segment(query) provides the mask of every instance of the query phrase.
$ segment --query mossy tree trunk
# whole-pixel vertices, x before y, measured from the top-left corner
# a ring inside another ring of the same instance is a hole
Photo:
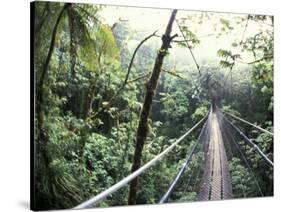
[[[147,84],[147,90],[142,109],[139,121],[136,138],[136,142],[134,156],[131,171],[132,172],[136,171],[140,167],[141,163],[142,151],[144,146],[144,142],[147,136],[148,129],[147,124],[148,118],[152,103],[152,100],[155,94],[164,58],[167,53],[168,49],[172,40],[176,35],[172,36],[170,35],[172,30],[173,23],[177,12],[177,10],[173,10],[166,29],[165,33],[162,37],[162,45],[160,49],[156,58],[154,66],[150,79]],[[138,178],[136,178],[130,183],[130,188],[128,200],[128,205],[136,204],[137,194],[137,190]]]
[[[47,149],[47,143],[48,137],[45,131],[44,120],[44,113],[43,109],[44,101],[44,84],[46,79],[49,66],[53,52],[55,44],[58,28],[61,21],[63,17],[63,15],[66,10],[71,4],[67,3],[66,3],[60,12],[57,19],[52,33],[50,45],[46,59],[44,64],[42,68],[42,72],[37,86],[36,99],[36,113],[38,122],[39,138],[38,145],[38,151],[42,154],[43,158],[43,162],[47,168],[49,161],[49,156],[48,158],[46,147]]]

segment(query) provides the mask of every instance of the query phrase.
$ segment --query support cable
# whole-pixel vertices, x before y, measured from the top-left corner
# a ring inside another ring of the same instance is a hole
[[[183,135],[167,148],[161,153],[156,156],[151,160],[141,167],[132,173],[104,191],[99,194],[80,204],[74,207],[73,209],[80,209],[89,208],[93,206],[95,204],[101,201],[109,196],[126,185],[130,182],[135,178],[142,174],[149,168],[156,164],[163,156],[169,152],[178,144],[204,121],[208,115],[207,113],[205,116]]]

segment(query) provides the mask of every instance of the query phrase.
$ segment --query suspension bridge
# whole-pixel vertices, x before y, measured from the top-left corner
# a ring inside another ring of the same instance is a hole
[[[204,160],[202,160],[201,173],[199,177],[199,185],[197,191],[197,200],[200,201],[214,200],[229,199],[233,198],[233,192],[231,176],[229,169],[228,159],[229,149],[235,148],[238,153],[251,174],[255,185],[261,197],[265,195],[262,190],[258,180],[239,142],[233,135],[235,133],[240,136],[239,140],[243,140],[255,153],[259,155],[263,162],[272,170],[274,165],[271,158],[261,150],[261,148],[251,139],[246,136],[234,122],[234,121],[249,125],[273,137],[273,133],[237,116],[233,114],[221,111],[217,106],[213,106],[205,117],[203,118],[172,144],[163,151],[137,170],[101,193],[78,205],[73,209],[79,209],[95,207],[96,204],[111,196],[111,195],[127,185],[135,178],[141,175],[161,160],[166,155],[174,149],[182,141],[196,129],[201,127],[200,133],[196,141],[192,147],[180,169],[159,201],[159,203],[167,203],[183,175],[190,164],[194,155],[199,151],[204,152]]]

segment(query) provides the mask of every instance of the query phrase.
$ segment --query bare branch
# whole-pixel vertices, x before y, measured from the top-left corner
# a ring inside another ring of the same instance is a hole
[[[177,73],[175,72],[169,71],[162,69],[162,71],[171,75],[175,77],[177,77],[181,79],[186,80],[185,78],[181,76]]]
[[[204,35],[200,36],[196,36],[199,38],[208,37],[215,35],[212,33]],[[174,40],[171,42],[180,43],[184,43],[187,41],[185,40]],[[189,42],[193,40],[187,40]]]
[[[242,60],[237,60],[237,62],[250,65],[253,64],[260,62],[264,60],[271,59],[273,59],[273,55],[271,53],[270,55],[266,55],[263,57],[259,59],[249,62],[245,62]]]
[[[157,31],[154,32],[150,35],[143,39],[138,45],[134,51],[130,62],[128,68],[126,76],[124,81],[122,85],[121,85],[119,89],[113,96],[109,101],[109,104],[107,105],[111,104],[124,88],[126,86],[129,76],[134,60],[135,57],[137,52],[142,45],[148,40],[155,35]]]
[[[136,78],[126,82],[128,83],[126,84],[129,84],[133,82],[137,81],[144,78],[148,77],[151,73],[149,71],[149,73],[142,75]]]

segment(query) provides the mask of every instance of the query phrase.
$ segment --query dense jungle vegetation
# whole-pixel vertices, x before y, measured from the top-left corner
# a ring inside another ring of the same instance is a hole
[[[101,12],[108,7],[86,4],[36,2],[34,9],[34,49],[35,103],[36,107],[35,120],[35,209],[48,209],[71,208],[108,188],[157,155],[209,112],[211,97],[216,96],[222,109],[236,115],[273,132],[273,17],[262,15],[227,15],[218,13],[178,11],[163,21],[164,28],[156,25],[154,31],[142,32],[135,30],[128,20],[118,19],[112,24],[108,24]],[[163,159],[135,181],[128,185],[97,205],[98,207],[133,204],[157,203],[178,171],[187,153],[197,138],[199,130],[197,130]],[[253,182],[253,178],[250,171],[240,158],[234,155],[229,160],[234,197],[251,197],[260,196]],[[197,33],[194,26],[199,26],[205,23],[212,23],[212,37],[219,39],[240,29],[239,35],[226,41],[230,44],[228,49],[219,48],[213,58],[204,58],[194,53],[205,37]],[[196,201],[202,155],[196,154],[185,174],[181,186],[172,194],[171,201]],[[272,173],[253,150],[241,142],[244,150],[265,195],[273,195],[273,178]],[[272,159],[273,155],[273,141],[271,137],[248,126],[237,122],[242,130]],[[174,53],[174,49],[184,49],[185,54],[178,60]],[[251,35],[246,33],[251,24],[257,26]]]

